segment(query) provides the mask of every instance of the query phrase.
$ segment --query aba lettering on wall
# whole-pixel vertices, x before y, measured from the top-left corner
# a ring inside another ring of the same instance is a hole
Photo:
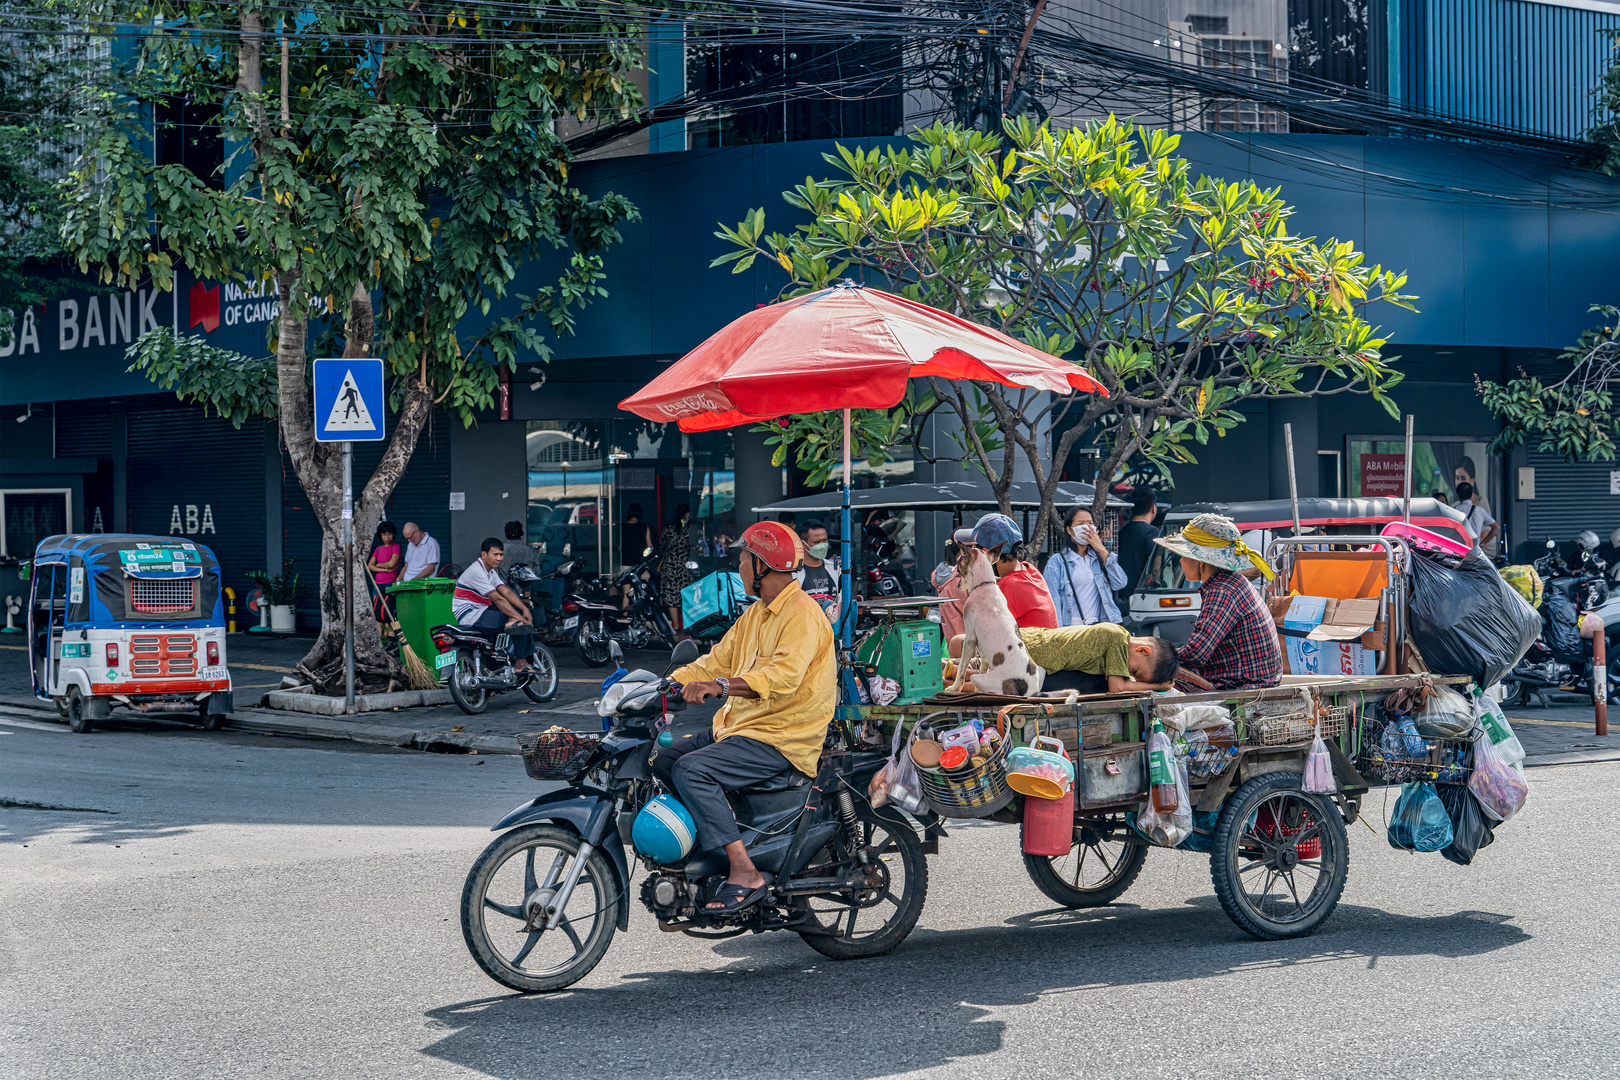
[[[191,536],[217,534],[214,520],[212,504],[205,504],[200,505],[192,504],[174,504],[167,532],[172,535],[184,535]]]

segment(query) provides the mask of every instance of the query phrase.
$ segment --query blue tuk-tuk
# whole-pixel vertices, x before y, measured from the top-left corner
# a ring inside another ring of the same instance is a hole
[[[108,719],[115,704],[144,713],[191,713],[202,727],[215,731],[234,708],[231,680],[226,664],[226,633],[218,562],[208,547],[176,537],[127,534],[80,534],[51,536],[39,543],[32,561],[27,627],[33,691],[37,697],[53,700],[76,732],[89,732],[96,720]]]

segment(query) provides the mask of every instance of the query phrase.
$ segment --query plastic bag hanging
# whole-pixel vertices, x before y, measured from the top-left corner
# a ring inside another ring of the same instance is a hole
[[[1305,792],[1315,794],[1334,794],[1338,787],[1334,774],[1330,755],[1325,741],[1319,731],[1306,757],[1302,788]]]
[[[910,737],[903,740],[905,726],[903,721],[897,721],[889,760],[874,776],[869,785],[869,799],[874,808],[892,803],[913,814],[922,808],[921,786],[916,774],[916,767],[910,753],[910,745],[916,739],[919,725],[913,725]]]
[[[1509,821],[1522,807],[1528,795],[1528,786],[1521,769],[1505,759],[1498,744],[1494,743],[1488,733],[1481,731],[1476,737],[1474,744],[1475,767],[1468,780],[1468,788],[1477,798],[1481,807],[1488,816],[1498,821]]]
[[[1475,700],[1475,715],[1484,734],[1488,738],[1503,761],[1510,765],[1517,765],[1525,759],[1525,751],[1504,714],[1499,703],[1487,695],[1482,694]]]
[[[1450,818],[1433,785],[1426,783],[1408,783],[1403,785],[1402,791],[1391,814],[1387,836],[1390,845],[1399,849],[1423,852],[1437,852],[1452,845],[1454,836]]]

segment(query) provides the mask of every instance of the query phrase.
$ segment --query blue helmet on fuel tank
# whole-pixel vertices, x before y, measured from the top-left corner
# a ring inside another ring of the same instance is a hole
[[[639,854],[659,864],[671,864],[685,858],[695,845],[696,832],[695,823],[688,810],[676,799],[668,795],[659,795],[650,801],[640,810],[633,824],[631,837],[633,846]]]

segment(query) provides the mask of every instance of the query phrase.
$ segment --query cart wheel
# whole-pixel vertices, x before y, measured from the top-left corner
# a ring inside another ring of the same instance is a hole
[[[1134,838],[1122,823],[1106,830],[1089,825],[1080,828],[1070,852],[1062,856],[1023,855],[1026,871],[1039,890],[1053,901],[1071,909],[1109,905],[1126,891],[1141,872],[1148,846]]]
[[[88,716],[83,697],[79,689],[75,686],[69,686],[65,696],[65,711],[71,730],[77,733],[89,733],[93,727],[93,720]]]
[[[1261,775],[1242,785],[1228,800],[1214,829],[1211,874],[1217,897],[1231,920],[1254,937],[1272,940],[1310,935],[1331,915],[1343,891],[1348,869],[1348,839],[1343,819],[1328,797],[1303,793],[1300,774],[1280,772]]]

